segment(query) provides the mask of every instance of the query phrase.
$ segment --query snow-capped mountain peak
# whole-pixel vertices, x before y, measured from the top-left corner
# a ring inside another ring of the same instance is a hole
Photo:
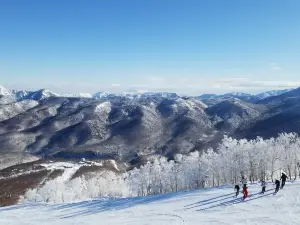
[[[92,95],[92,98],[98,99],[107,98],[113,95],[112,93],[106,92],[96,92],[96,93]]]
[[[145,90],[129,89],[131,90],[129,90],[125,92],[124,93],[124,94],[135,95],[143,94],[149,92]]]
[[[88,93],[68,94],[58,94],[46,89],[41,89],[36,91],[18,90],[11,90],[4,87],[0,85],[0,96],[4,96],[0,102],[5,103],[17,101],[21,101],[27,99],[35,100],[37,101],[52,97],[70,97],[83,98],[106,99],[116,97],[126,97],[134,99],[137,98],[147,98],[151,97],[170,98],[176,99],[181,97],[178,94],[170,92],[151,92],[144,90],[131,89],[125,92],[120,93],[102,92],[97,92],[93,94]],[[221,95],[213,94],[204,94],[198,97],[195,97],[196,99],[203,100],[205,104],[210,105],[216,104],[229,98],[237,98],[244,101],[252,103],[256,103],[260,100],[274,96],[277,96],[290,91],[294,89],[287,89],[283,90],[274,90],[265,92],[255,95],[250,94],[242,92],[234,92],[226,93]]]
[[[62,96],[65,97],[72,97],[87,98],[91,98],[94,96],[92,94],[88,93],[81,93],[77,94],[66,94]]]
[[[0,104],[5,104],[10,103],[15,101],[15,97],[13,93],[13,91],[2,86],[0,86]]]
[[[263,99],[274,96],[280,95],[282,94],[290,91],[294,89],[285,89],[283,90],[273,90],[265,92],[260,93],[256,95],[259,99]]]
[[[41,89],[39,90],[34,92],[30,92],[27,96],[26,98],[36,100],[41,100],[51,97],[57,97],[61,95],[52,92],[46,89]]]
[[[5,96],[12,95],[12,91],[2,86],[0,86],[0,95]]]

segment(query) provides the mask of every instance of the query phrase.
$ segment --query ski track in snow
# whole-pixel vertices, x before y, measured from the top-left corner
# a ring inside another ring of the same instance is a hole
[[[249,191],[250,197],[245,201],[241,201],[242,193],[235,199],[232,187],[224,187],[204,189],[195,191],[189,191],[144,197],[113,199],[104,198],[74,203],[60,204],[25,203],[9,207],[0,208],[0,224],[22,225],[49,224],[57,225],[72,224],[88,225],[101,224],[107,224],[111,225],[122,224],[126,225],[145,224],[157,224],[161,225],[170,224],[188,224],[192,225],[201,224],[235,225],[240,224],[249,224],[253,225],[262,224],[270,225],[285,224],[291,225],[300,223],[300,182],[287,183],[287,185],[274,196],[274,186],[269,184],[264,195],[259,193],[261,189],[260,185],[254,184],[249,186]],[[71,175],[73,171],[69,170],[65,175],[65,180]]]

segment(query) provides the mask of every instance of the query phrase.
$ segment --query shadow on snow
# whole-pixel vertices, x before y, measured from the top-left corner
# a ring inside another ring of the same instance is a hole
[[[80,216],[95,214],[102,212],[114,210],[120,210],[130,208],[138,205],[149,204],[156,202],[161,201],[167,200],[176,197],[181,197],[192,194],[196,194],[212,190],[215,190],[215,188],[209,188],[205,189],[190,191],[184,191],[151,196],[123,198],[117,199],[105,198],[88,201],[72,203],[68,204],[57,204],[53,205],[37,203],[25,203],[25,204],[2,208],[0,211],[8,211],[21,208],[31,207],[38,207],[45,206],[49,207],[49,210],[59,211],[62,212],[61,219],[65,219]],[[185,210],[189,210],[195,208],[199,208],[195,211],[202,211],[224,206],[228,206],[243,203],[242,197],[238,198],[234,197],[234,193],[229,193],[231,194],[226,194],[196,202],[185,206]],[[271,193],[261,194],[261,192],[250,195],[246,202],[251,201],[269,196],[273,194],[274,189],[270,189],[265,192],[273,192]],[[228,187],[228,186],[217,187],[221,189]]]
[[[195,208],[200,208],[195,211],[202,211],[211,209],[219,207],[224,207],[239,204],[244,202],[242,197],[237,198],[234,196],[233,198],[232,196],[230,197],[220,198],[223,196],[219,196],[214,198],[205,200],[200,202],[184,206],[187,207],[189,207],[184,209],[187,210]],[[249,195],[245,202],[247,202],[255,200],[266,197],[272,195],[274,195],[274,189],[270,189],[265,192],[272,192],[267,194],[262,194],[261,192]],[[231,199],[233,200],[226,200],[228,199],[232,198]],[[213,204],[216,203],[218,204]]]
[[[98,213],[113,210],[120,210],[133,207],[139,205],[147,204],[155,202],[162,201],[170,199],[174,197],[178,197],[183,196],[189,194],[189,192],[179,192],[177,193],[172,193],[160,195],[156,195],[143,197],[123,198],[119,199],[100,199],[89,201],[75,203],[67,204],[57,205],[51,208],[51,210],[61,210],[67,212],[70,210],[75,210],[74,212],[61,216],[62,219],[71,218],[79,216],[95,214]]]
[[[139,205],[147,204],[155,202],[167,200],[176,197],[180,197],[191,194],[195,193],[211,191],[215,190],[216,187],[212,188],[207,188],[199,190],[185,191],[148,196],[113,199],[105,198],[82,202],[67,204],[62,204],[53,206],[50,210],[61,210],[67,212],[71,210],[75,210],[76,211],[62,216],[61,218],[71,218],[84,215],[89,215],[107,211],[114,210],[120,210],[130,208]],[[223,186],[219,186],[218,189],[229,188],[225,185]]]

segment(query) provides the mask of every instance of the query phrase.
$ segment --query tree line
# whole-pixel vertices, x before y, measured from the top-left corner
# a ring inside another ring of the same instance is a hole
[[[202,152],[193,152],[188,155],[176,155],[174,160],[169,161],[165,158],[161,157],[140,167],[128,172],[125,176],[126,183],[132,194],[141,196],[186,190],[230,184],[235,184],[239,183],[242,176],[246,176],[251,183],[260,180],[268,180],[272,181],[279,178],[282,171],[285,171],[290,179],[295,179],[300,176],[300,139],[296,133],[283,133],[275,138],[265,139],[258,137],[254,140],[250,140],[242,139],[238,140],[225,136],[220,145],[215,149],[211,148]]]
[[[294,133],[283,133],[275,138],[265,139],[258,137],[254,140],[249,140],[243,139],[239,140],[226,136],[215,150],[211,148],[201,152],[196,151],[186,155],[177,154],[173,160],[168,160],[164,157],[160,157],[137,168],[122,174],[116,174],[112,172],[108,172],[104,174],[94,174],[91,179],[84,176],[67,181],[61,177],[48,181],[44,186],[34,189],[29,190],[24,196],[25,200],[53,202],[69,202],[90,199],[98,197],[114,197],[143,196],[203,188],[230,184],[233,185],[239,183],[242,176],[246,177],[251,182],[262,180],[266,181],[268,180],[273,181],[280,178],[281,171],[285,171],[290,179],[295,179],[300,176],[300,137]]]

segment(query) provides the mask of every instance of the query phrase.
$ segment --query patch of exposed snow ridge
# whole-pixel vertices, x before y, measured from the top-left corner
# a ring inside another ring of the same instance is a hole
[[[270,97],[280,95],[293,90],[293,88],[289,89],[281,90],[274,90],[261,93],[256,95],[256,97],[261,98],[259,99],[264,99]]]
[[[12,95],[12,91],[8,89],[3,87],[4,86],[0,86],[0,95],[7,96]]]
[[[1,105],[0,103],[0,121],[6,120],[11,118],[32,108],[33,108],[38,105],[38,102],[33,100],[24,100],[24,101],[9,103],[5,104],[7,105]]]
[[[106,114],[110,113],[111,109],[111,103],[109,102],[104,102],[96,106],[95,111],[97,113],[108,113]]]
[[[61,96],[66,97],[70,97],[73,98],[71,97],[76,98],[92,98],[93,97],[92,94],[88,93],[81,93],[77,94],[66,94]]]

